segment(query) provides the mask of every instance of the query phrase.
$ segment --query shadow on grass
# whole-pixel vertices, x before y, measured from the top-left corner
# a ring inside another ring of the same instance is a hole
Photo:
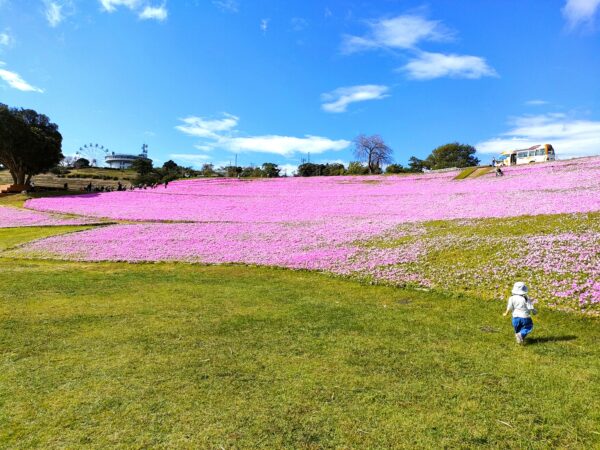
[[[563,336],[557,336],[539,337],[535,337],[527,338],[527,344],[533,344],[553,342],[559,342],[576,340],[578,336],[570,335]]]

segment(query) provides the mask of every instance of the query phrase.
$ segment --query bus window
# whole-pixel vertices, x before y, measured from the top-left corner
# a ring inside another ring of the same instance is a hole
[[[524,158],[528,157],[528,152],[520,152],[517,154],[518,158]]]
[[[533,151],[529,151],[529,157],[532,157],[536,155],[536,151],[534,149]]]
[[[554,155],[554,150],[552,146],[548,146],[548,155]]]
[[[545,154],[545,149],[541,148],[543,149],[540,149],[536,150],[536,156],[544,156]]]

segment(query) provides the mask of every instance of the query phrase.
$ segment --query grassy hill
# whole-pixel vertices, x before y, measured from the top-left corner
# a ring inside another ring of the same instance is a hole
[[[319,447],[398,448],[486,447],[491,448],[597,448],[600,444],[597,425],[600,421],[600,329],[596,320],[542,309],[529,345],[516,346],[508,319],[500,317],[504,305],[467,295],[450,297],[437,293],[365,285],[312,273],[236,266],[206,267],[184,264],[87,263],[23,260],[2,257],[0,252],[0,433],[0,447],[162,447],[315,448]],[[0,241],[12,246],[48,234],[48,228],[0,230]]]
[[[67,182],[70,190],[81,190],[91,182],[95,186],[116,187],[119,182],[128,186],[136,178],[136,172],[132,170],[122,170],[103,168],[86,168],[84,169],[70,169],[68,174],[62,176],[58,176],[51,173],[41,174],[33,177],[33,181],[37,187],[41,187],[57,189],[62,189]],[[12,179],[8,171],[4,170],[0,172],[0,185],[8,184],[12,184]]]
[[[468,167],[462,170],[454,179],[456,180],[460,180],[468,178],[477,178],[482,176],[492,171],[492,168],[489,166],[474,166],[472,167]]]

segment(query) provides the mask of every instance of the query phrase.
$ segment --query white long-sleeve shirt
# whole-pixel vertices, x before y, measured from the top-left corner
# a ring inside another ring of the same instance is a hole
[[[512,318],[531,318],[531,313],[527,306],[527,299],[520,295],[513,295],[508,299],[507,310],[512,311]]]

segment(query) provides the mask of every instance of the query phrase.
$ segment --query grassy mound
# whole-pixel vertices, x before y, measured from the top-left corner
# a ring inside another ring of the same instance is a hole
[[[474,172],[472,176],[473,178],[477,178],[487,174],[491,172],[492,171],[492,167],[487,166],[485,167],[478,167],[476,171]]]
[[[468,178],[478,178],[491,172],[492,168],[488,166],[478,167],[469,167],[462,170],[453,180],[460,180]]]
[[[66,182],[70,190],[79,191],[83,189],[90,182],[95,186],[116,187],[120,181],[123,185],[129,185],[135,178],[137,174],[132,170],[124,170],[90,167],[92,168],[74,169],[70,169],[68,174],[57,175],[50,172],[34,176],[32,180],[37,187],[57,189],[62,189]],[[12,179],[8,170],[0,171],[0,185],[5,184],[12,184]]]
[[[475,172],[478,168],[479,167],[469,167],[464,169],[459,173],[459,174],[454,177],[455,180],[459,180],[464,179],[468,177]]]

